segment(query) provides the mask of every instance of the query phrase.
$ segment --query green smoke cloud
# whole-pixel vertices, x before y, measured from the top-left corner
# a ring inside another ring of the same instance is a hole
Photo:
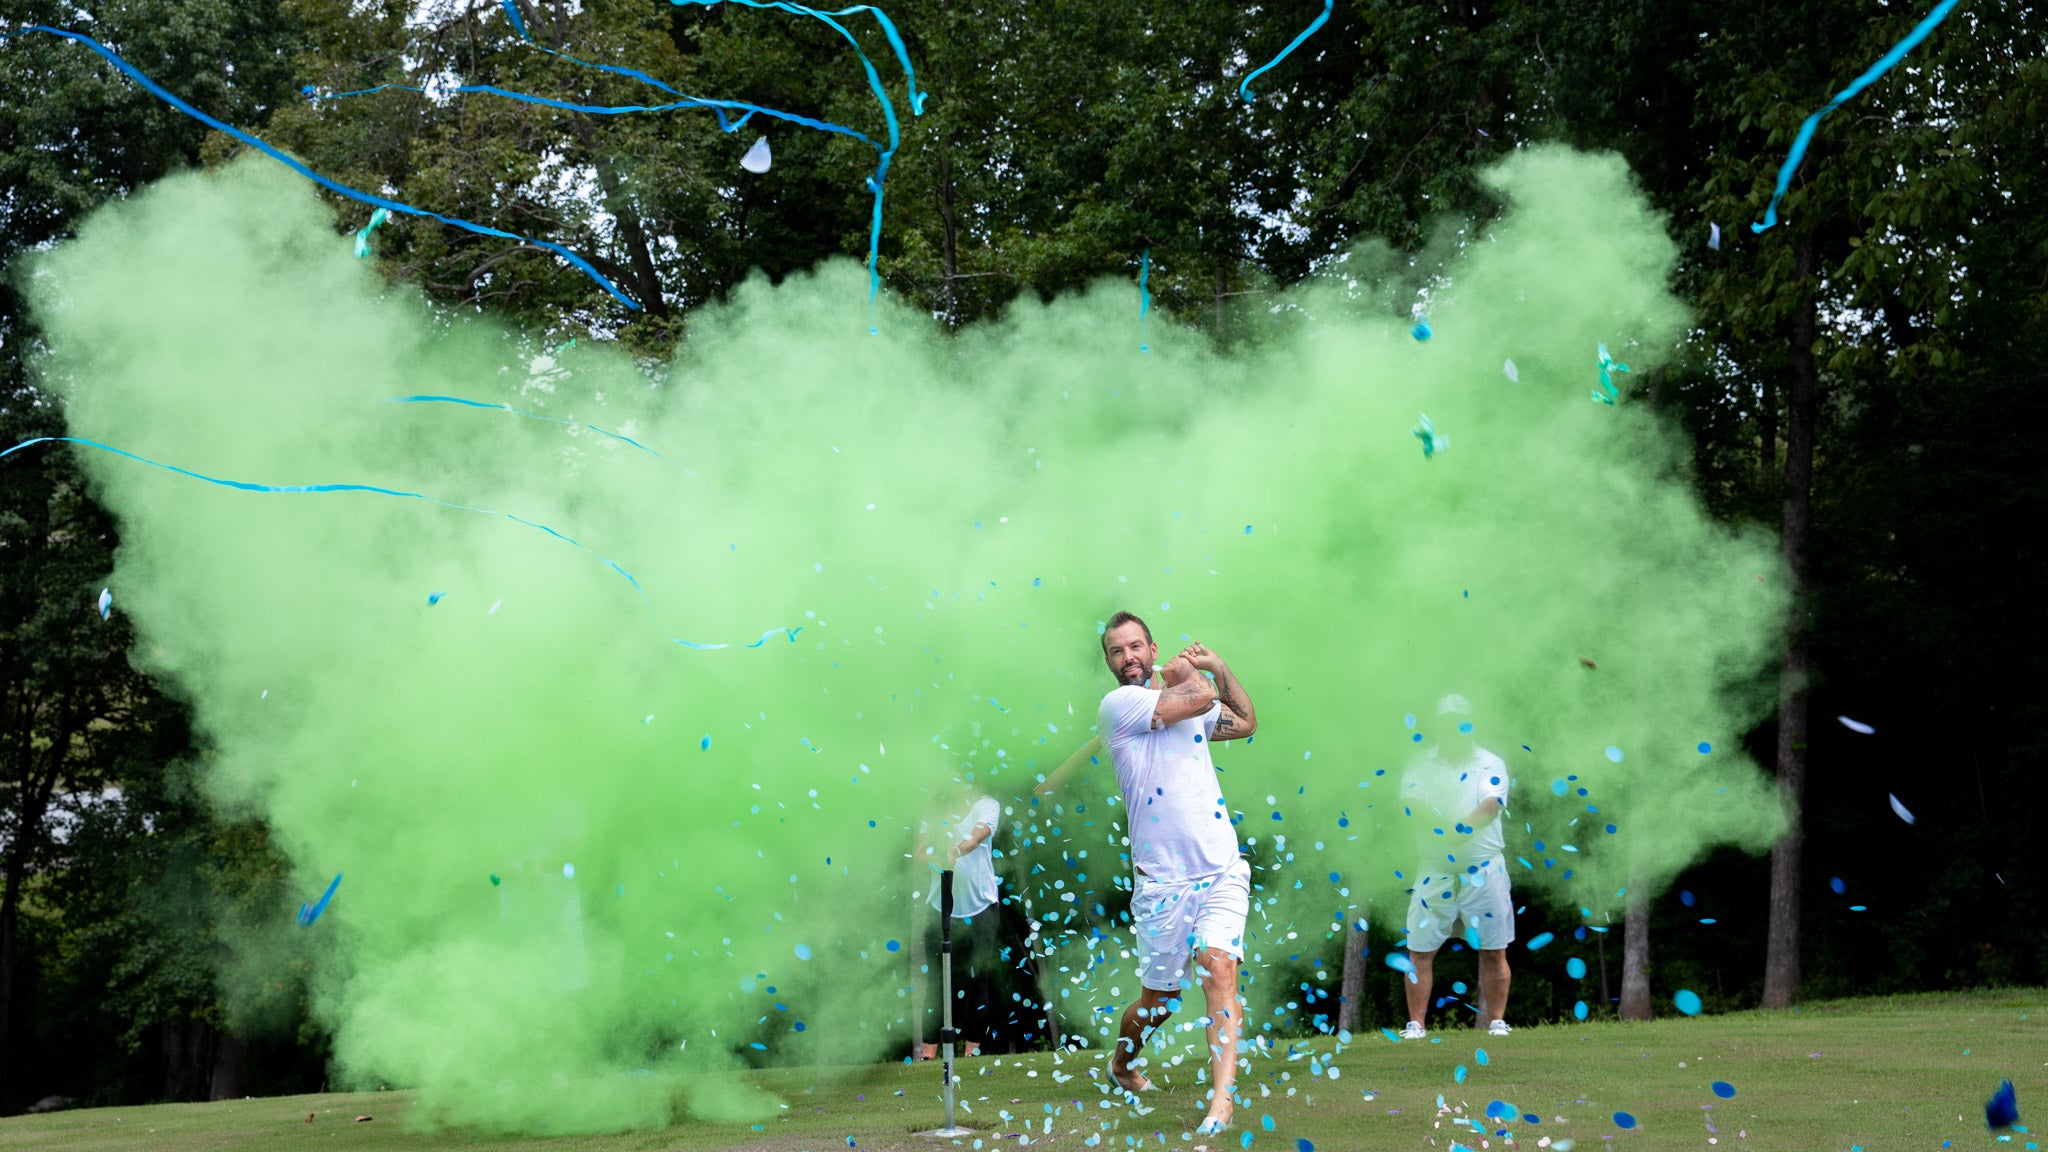
[[[1409,335],[1407,265],[1370,246],[1275,303],[1274,335],[1234,356],[1156,325],[1140,354],[1134,289],[1110,284],[949,338],[907,308],[866,309],[860,269],[836,265],[703,311],[660,381],[602,347],[547,351],[483,318],[451,316],[377,280],[306,188],[260,164],[166,181],[100,214],[29,276],[50,344],[43,379],[64,397],[73,433],[204,474],[270,484],[368,483],[518,518],[369,493],[275,494],[229,490],[88,450],[84,463],[123,525],[116,604],[137,619],[141,659],[189,695],[210,749],[212,797],[266,816],[311,899],[342,872],[334,905],[308,929],[280,908],[277,934],[317,959],[317,993],[347,1079],[419,1085],[433,1117],[527,1131],[583,1131],[772,1112],[774,1102],[690,1094],[691,1074],[768,1058],[832,1064],[899,1054],[909,1028],[913,924],[928,865],[906,858],[935,793],[967,777],[1006,802],[1002,869],[1042,927],[1054,995],[1072,1029],[1100,1038],[1099,1007],[1130,996],[1121,813],[1105,771],[1036,806],[1028,788],[1087,739],[1104,690],[1098,624],[1119,607],[1144,614],[1166,652],[1191,636],[1229,658],[1260,707],[1260,735],[1217,756],[1259,864],[1250,966],[1317,945],[1350,916],[1398,924],[1416,849],[1395,785],[1446,690],[1473,700],[1477,740],[1511,763],[1513,878],[1598,924],[1718,843],[1762,846],[1782,823],[1771,789],[1734,740],[1768,705],[1745,687],[1769,658],[1785,602],[1770,541],[1708,521],[1684,483],[1680,437],[1640,405],[1591,403],[1600,341],[1642,373],[1674,345],[1687,316],[1665,287],[1674,248],[1613,157],[1520,152],[1489,177],[1510,210],[1482,230],[1448,228],[1423,264],[1431,340]],[[386,403],[425,393],[507,404],[570,424],[454,405]],[[1423,412],[1449,446],[1427,459],[1411,430]]]

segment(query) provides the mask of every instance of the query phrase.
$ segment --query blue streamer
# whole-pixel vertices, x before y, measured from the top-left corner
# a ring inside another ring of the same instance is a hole
[[[1148,285],[1149,273],[1149,246],[1141,254],[1141,272],[1139,284],[1141,296],[1140,331],[1141,342],[1140,348],[1141,353],[1149,353],[1149,348],[1145,340],[1146,317],[1149,311],[1150,297]]]
[[[878,264],[884,207],[884,187],[894,156],[901,143],[900,128],[893,105],[871,60],[866,56],[854,34],[833,17],[865,12],[875,16],[905,73],[907,95],[913,115],[921,115],[929,93],[919,92],[907,50],[893,22],[878,7],[858,5],[836,10],[820,10],[778,0],[670,0],[677,6],[712,6],[728,2],[759,9],[778,9],[819,20],[839,33],[853,49],[866,74],[870,88],[883,112],[888,130],[888,147],[879,151],[878,167],[866,183],[874,198],[871,221],[868,267],[870,274],[870,306],[877,298],[880,286]]]
[[[309,926],[319,918],[326,908],[334,895],[342,878],[342,874],[337,874],[324,893],[317,901],[311,904],[302,904],[297,915],[297,922],[302,926]]]
[[[595,558],[628,582],[639,596],[650,617],[655,616],[652,600],[635,576],[612,559],[552,527],[511,513],[457,503],[420,493],[372,485],[349,483],[302,485],[271,485],[216,477],[158,461],[90,439],[66,436],[32,438],[0,452],[0,460],[38,444],[65,443],[83,446],[178,475],[238,491],[274,494],[326,494],[355,492],[416,500],[453,510],[506,519],[544,533]],[[732,644],[694,642],[669,635],[663,630],[664,638],[678,645],[701,650],[715,650],[734,646]],[[764,633],[761,640],[743,646],[757,649],[775,632],[787,632],[793,643],[796,629],[776,628]]]
[[[81,33],[40,25],[24,25],[19,31],[45,33],[79,42],[96,52],[143,88],[183,114],[227,134],[260,151],[330,191],[385,210],[430,218],[471,232],[521,242],[551,251],[583,272],[623,304],[637,312],[641,306],[618,289],[585,259],[563,246],[447,216],[355,189],[316,173],[306,165],[258,138],[200,111],[167,90],[97,40]],[[0,32],[0,42],[9,35]]]
[[[1774,192],[1768,204],[1763,222],[1751,224],[1753,233],[1760,233],[1778,223],[1777,206],[1788,191],[1790,183],[1804,156],[1820,120],[1852,98],[1898,63],[1942,22],[1958,4],[1959,0],[1942,1],[1887,53],[1820,109],[1809,116],[1802,124],[1787,158],[1779,169]]]
[[[1298,35],[1271,61],[1248,74],[1240,83],[1240,95],[1247,103],[1254,99],[1249,87],[1252,80],[1274,67],[1291,54],[1307,39],[1324,25],[1329,19],[1333,10],[1334,0],[1324,0],[1324,10],[1311,24]]]
[[[447,89],[454,93],[495,95],[518,101],[569,111],[601,115],[616,115],[671,111],[693,108],[709,108],[717,114],[723,130],[730,132],[741,126],[756,113],[819,130],[847,135],[879,150],[880,145],[859,131],[829,122],[801,115],[739,102],[686,96],[676,102],[648,105],[612,105],[580,103],[530,95],[487,84],[466,84]],[[337,93],[321,94],[309,87],[301,93],[314,102],[371,95],[387,91],[401,91],[426,94],[426,90],[415,85],[386,84],[371,88]],[[739,119],[727,121],[726,111],[745,111]]]
[[[698,474],[674,461],[658,451],[622,434],[591,424],[558,418],[514,408],[508,404],[484,402],[465,398],[439,395],[414,395],[403,397],[393,397],[383,402],[398,404],[417,404],[438,403],[503,412],[534,420],[570,427],[583,428],[622,442],[665,462],[696,479]]]

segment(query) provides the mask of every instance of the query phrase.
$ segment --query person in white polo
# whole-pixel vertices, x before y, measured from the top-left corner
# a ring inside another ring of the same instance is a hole
[[[1097,728],[1112,757],[1127,816],[1134,880],[1131,904],[1141,996],[1125,1010],[1109,1069],[1117,1084],[1132,1093],[1153,1087],[1138,1068],[1144,1043],[1169,1017],[1190,985],[1190,960],[1205,994],[1211,1059],[1209,1105],[1198,1132],[1212,1136],[1229,1124],[1243,1012],[1236,989],[1249,905],[1250,867],[1242,855],[1209,751],[1212,741],[1250,737],[1256,729],[1256,716],[1245,689],[1220,657],[1196,643],[1154,673],[1157,649],[1143,620],[1120,611],[1109,620],[1102,638],[1105,661],[1119,684],[1101,702]]]
[[[1402,1038],[1424,1039],[1426,1014],[1432,992],[1434,958],[1461,917],[1478,952],[1481,993],[1493,1036],[1511,1032],[1504,1019],[1511,980],[1505,951],[1516,935],[1502,824],[1510,784],[1507,766],[1499,756],[1474,744],[1470,705],[1462,696],[1450,695],[1438,703],[1439,742],[1420,755],[1403,774],[1402,802],[1421,849],[1408,912],[1406,948],[1413,970],[1405,979],[1409,1017]]]
[[[1001,961],[997,937],[1000,892],[993,860],[993,839],[1001,823],[1001,806],[994,798],[957,782],[946,798],[958,800],[959,815],[940,820],[938,830],[922,829],[928,842],[922,851],[933,871],[927,901],[935,912],[941,908],[939,871],[949,869],[954,872],[951,938],[953,943],[954,1019],[966,1058],[979,1055],[982,1044],[990,1039],[994,1021],[994,978]],[[929,982],[936,994],[940,982],[937,933],[927,939]],[[938,1043],[924,1043],[920,1058],[930,1060],[939,1057]],[[935,1013],[934,1026],[944,1017]]]

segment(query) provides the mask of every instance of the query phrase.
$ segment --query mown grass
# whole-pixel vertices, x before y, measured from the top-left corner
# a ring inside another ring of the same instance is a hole
[[[1889,1150],[1989,1146],[1981,1105],[2003,1076],[2016,1081],[2023,1118],[2048,1095],[2048,989],[1846,1000],[1808,1005],[1796,1011],[1526,1028],[1493,1040],[1466,1029],[1434,1033],[1430,1042],[1391,1043],[1372,1031],[1334,1057],[1339,1077],[1311,1074],[1310,1065],[1328,1063],[1336,1044],[1328,1037],[1255,1060],[1235,1130],[1205,1142],[1190,1135],[1202,1104],[1192,1061],[1154,1071],[1166,1088],[1137,1113],[1099,1090],[1100,1056],[1049,1053],[962,1061],[962,1122],[978,1130],[958,1147],[1058,1147],[1128,1148],[1133,1137],[1150,1146],[1242,1148],[1295,1149],[1304,1138],[1320,1149],[1450,1149],[1453,1139],[1477,1149],[1478,1137],[1453,1119],[1483,1116],[1490,1100],[1508,1101],[1541,1121],[1511,1125],[1517,1147],[1568,1138],[1579,1148]],[[777,1095],[787,1107],[758,1126],[689,1120],[661,1130],[602,1136],[520,1137],[426,1124],[411,1092],[340,1094],[80,1111],[0,1120],[0,1148],[84,1152],[316,1149],[325,1152],[440,1152],[444,1150],[812,1150],[953,1147],[912,1133],[941,1121],[938,1074],[931,1065],[779,1070],[732,1076],[735,1092],[750,1083]],[[1709,1088],[1718,1079],[1738,1089],[1733,1099],[1720,1099]],[[1617,1110],[1637,1118],[1633,1131],[1615,1125]],[[2002,1147],[2034,1147],[2024,1131]]]

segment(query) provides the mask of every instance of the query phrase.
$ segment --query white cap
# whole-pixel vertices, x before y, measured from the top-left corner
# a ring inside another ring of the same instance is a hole
[[[1462,695],[1450,694],[1440,699],[1437,705],[1436,712],[1439,717],[1453,714],[1470,716],[1471,712],[1470,704]]]

